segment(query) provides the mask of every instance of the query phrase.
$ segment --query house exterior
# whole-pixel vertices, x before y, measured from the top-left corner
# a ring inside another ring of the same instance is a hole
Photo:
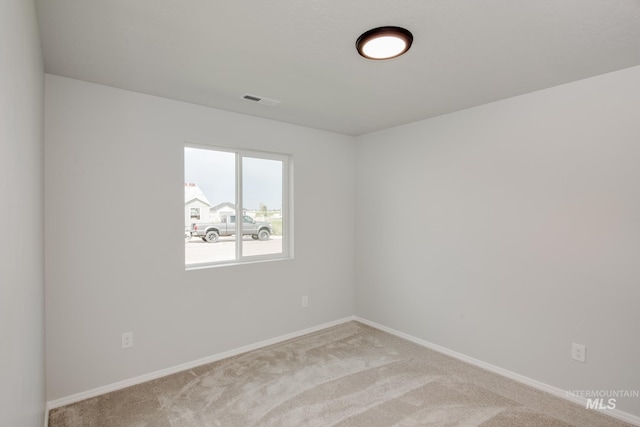
[[[234,204],[229,202],[224,202],[210,208],[210,217],[212,220],[212,222],[219,222],[223,221],[226,217],[231,215],[235,215],[236,211]]]
[[[212,207],[211,203],[196,183],[185,183],[185,227],[189,227],[193,224],[216,222],[223,222],[228,216],[237,214],[235,204],[229,202],[224,202]]]
[[[202,223],[211,222],[210,211],[211,205],[207,198],[196,183],[185,183],[185,227],[189,227],[194,223]]]

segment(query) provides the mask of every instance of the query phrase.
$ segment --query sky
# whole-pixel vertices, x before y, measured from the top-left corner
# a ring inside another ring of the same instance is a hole
[[[185,183],[196,183],[208,199],[212,206],[225,202],[235,203],[235,153],[224,152],[205,149],[186,147],[184,156],[185,162]],[[243,157],[243,208],[251,210],[257,210],[262,202],[270,210],[277,210],[282,208],[282,161],[273,160]]]

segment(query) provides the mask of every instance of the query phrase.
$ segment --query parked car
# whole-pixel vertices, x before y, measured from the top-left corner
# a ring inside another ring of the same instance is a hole
[[[199,224],[195,223],[191,225],[190,235],[200,237],[205,241],[211,243],[219,242],[219,236],[231,236],[236,234],[236,215],[225,217],[225,222],[215,223],[203,223]],[[243,222],[241,227],[242,235],[251,235],[254,240],[269,240],[270,236],[273,232],[272,224],[265,222],[258,222],[246,215],[243,218]]]

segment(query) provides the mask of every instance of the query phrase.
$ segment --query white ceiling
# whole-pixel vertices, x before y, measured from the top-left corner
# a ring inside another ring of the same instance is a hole
[[[36,0],[47,73],[350,135],[358,135],[633,66],[640,65],[640,0],[221,0]],[[408,28],[414,35],[413,47],[405,56],[387,61],[368,61],[356,54],[355,41],[363,31],[388,24]],[[282,103],[272,108],[240,99],[245,92],[278,100]]]

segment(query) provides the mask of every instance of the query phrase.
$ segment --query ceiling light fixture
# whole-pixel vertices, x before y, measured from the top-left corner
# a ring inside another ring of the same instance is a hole
[[[391,26],[386,26],[370,30],[364,33],[357,39],[356,46],[358,53],[365,58],[375,60],[383,60],[397,57],[405,53],[411,46],[413,39],[412,33],[403,28]]]

